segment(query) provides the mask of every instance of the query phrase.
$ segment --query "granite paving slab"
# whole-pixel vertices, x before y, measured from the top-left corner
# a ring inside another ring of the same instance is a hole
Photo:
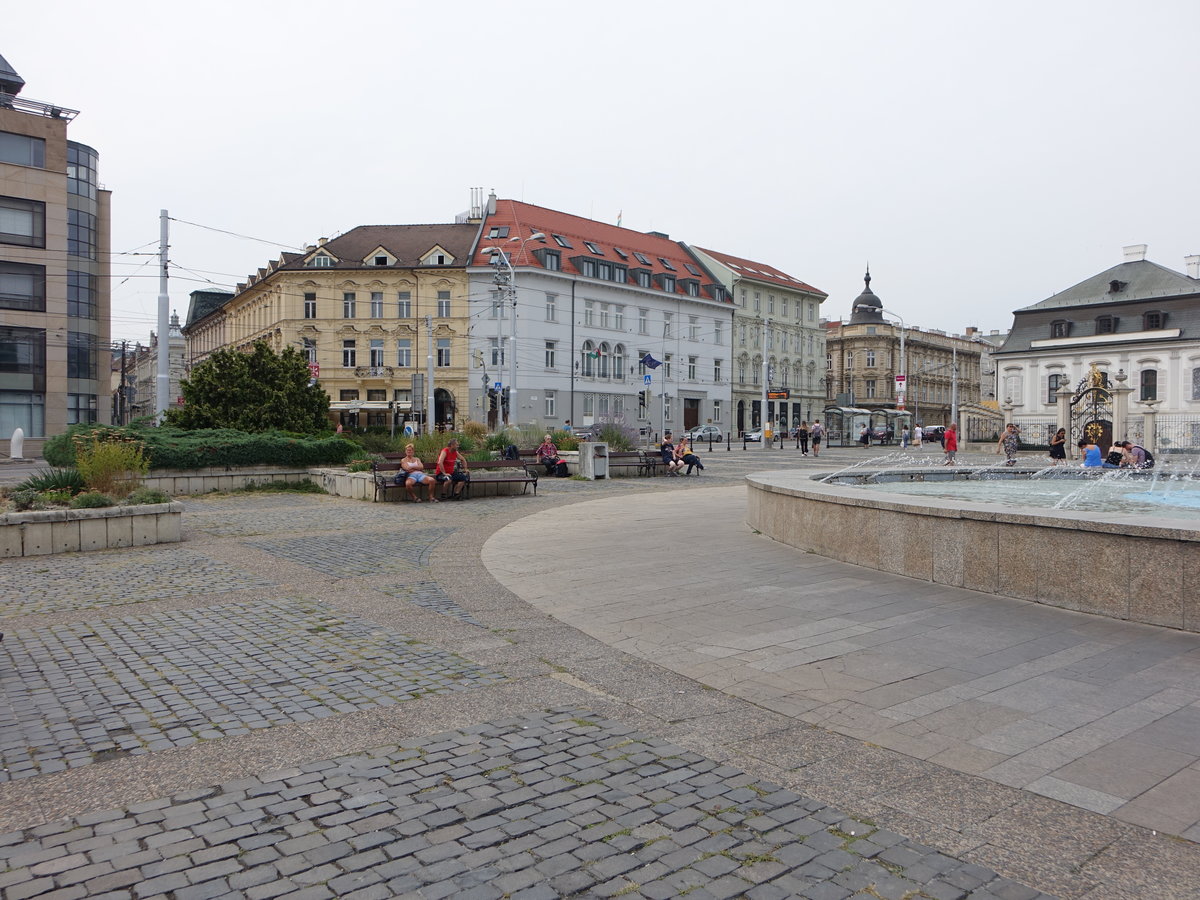
[[[404,529],[385,534],[344,532],[337,534],[263,541],[245,541],[247,545],[318,570],[325,574],[343,577],[377,574],[381,572],[402,571],[428,565],[430,555],[437,544],[456,529],[446,527]]]

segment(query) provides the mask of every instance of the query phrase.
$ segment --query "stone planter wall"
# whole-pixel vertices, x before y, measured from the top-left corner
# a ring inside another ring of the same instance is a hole
[[[249,485],[276,482],[297,482],[314,477],[311,469],[260,465],[233,468],[217,467],[189,470],[152,470],[143,481],[145,487],[157,489],[173,496],[204,493],[215,490],[224,491],[240,489]]]
[[[0,516],[0,558],[8,558],[146,545],[180,541],[183,503],[172,503],[76,510],[69,509],[7,513]]]

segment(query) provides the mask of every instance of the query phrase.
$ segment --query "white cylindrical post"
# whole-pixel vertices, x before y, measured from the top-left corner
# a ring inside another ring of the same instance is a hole
[[[426,390],[426,434],[432,433],[436,427],[434,399],[434,361],[433,328],[432,316],[426,315],[427,337],[427,367]]]

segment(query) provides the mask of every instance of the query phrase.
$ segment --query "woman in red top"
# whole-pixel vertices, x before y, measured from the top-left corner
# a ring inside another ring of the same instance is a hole
[[[945,453],[946,457],[944,465],[951,465],[955,464],[955,457],[958,442],[957,438],[956,425],[952,422],[945,431],[943,436]]]
[[[459,452],[459,442],[452,438],[440,453],[435,468],[435,476],[438,482],[444,482],[448,480],[452,483],[452,499],[459,501],[462,497],[462,491],[468,480],[466,459]]]

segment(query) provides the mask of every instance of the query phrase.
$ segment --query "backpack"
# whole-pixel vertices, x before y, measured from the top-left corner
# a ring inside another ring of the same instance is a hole
[[[1143,447],[1141,447],[1145,455],[1145,460],[1141,468],[1148,469],[1153,468],[1155,463],[1154,455],[1148,450]]]
[[[557,477],[568,477],[569,475],[568,464],[564,461],[560,460],[557,464],[555,473]]]
[[[507,460],[518,460],[520,457],[518,446],[510,444],[503,449],[501,458]]]

